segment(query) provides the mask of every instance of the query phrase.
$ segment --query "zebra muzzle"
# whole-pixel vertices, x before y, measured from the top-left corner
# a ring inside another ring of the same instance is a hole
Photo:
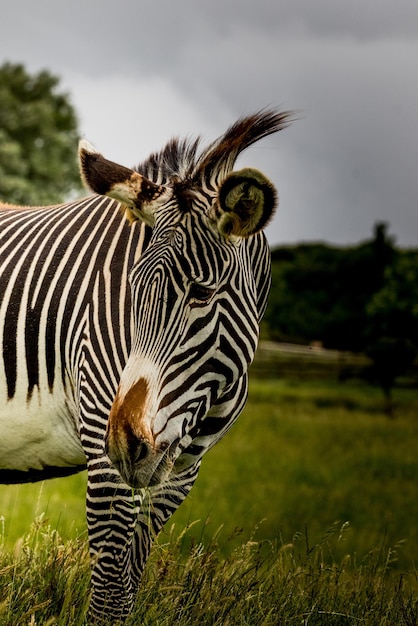
[[[107,455],[112,465],[118,472],[126,483],[132,487],[137,488],[142,488],[155,485],[163,482],[168,476],[173,466],[173,459],[171,451],[177,448],[177,442],[171,445],[165,444],[158,446],[151,444],[148,440],[136,436],[132,431],[128,434],[125,428],[125,435],[124,440],[116,442],[110,437],[106,437],[105,446]]]
[[[158,484],[165,481],[173,467],[175,454],[178,447],[178,439],[171,443],[166,442],[156,443],[150,430],[143,425],[122,419],[117,418],[122,416],[112,412],[109,421],[108,428],[105,438],[105,450],[110,462],[129,486],[136,488],[141,488]]]
[[[148,384],[146,378],[139,378],[124,395],[119,390],[115,398],[109,417],[105,441],[105,449],[111,463],[120,474],[123,480],[131,486],[136,487],[148,486],[164,455],[166,447],[157,445],[150,427],[146,418],[148,399]]]

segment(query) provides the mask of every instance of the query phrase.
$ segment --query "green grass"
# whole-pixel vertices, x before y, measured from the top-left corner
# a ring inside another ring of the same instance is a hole
[[[380,391],[361,384],[345,383],[252,380],[248,405],[233,430],[205,457],[194,490],[161,534],[147,569],[134,624],[310,624],[415,624],[418,620],[417,602],[418,520],[417,478],[418,474],[418,395],[415,390],[395,389],[396,419],[386,418]],[[88,590],[88,560],[85,542],[84,499],[86,475],[81,475],[37,485],[0,486],[0,511],[3,548],[0,553],[0,624],[82,624]],[[31,528],[34,518],[42,518]],[[71,621],[65,621],[71,609]]]
[[[416,626],[418,615],[418,595],[410,579],[403,577],[392,580],[390,567],[394,554],[392,550],[380,549],[372,552],[360,564],[346,556],[341,562],[329,559],[335,547],[344,537],[345,527],[334,526],[317,543],[311,546],[308,535],[297,536],[292,543],[246,541],[234,548],[225,559],[218,545],[219,537],[213,537],[209,545],[195,544],[184,550],[184,533],[177,538],[172,532],[165,543],[156,544],[147,567],[134,610],[127,622],[127,626],[141,625],[146,626],[249,626],[312,625]],[[13,554],[2,554],[0,558],[0,626],[44,625],[82,626],[85,622],[89,590],[89,567],[85,543],[73,539],[65,542],[42,519],[37,521]]]
[[[50,625],[57,624],[76,626],[83,624],[87,612],[89,597],[90,563],[86,542],[80,539],[62,540],[57,531],[52,529],[41,516],[32,525],[27,534],[16,543],[12,552],[3,549],[0,554],[0,626]]]
[[[51,480],[40,483],[16,485],[0,485],[0,522],[4,545],[11,550],[16,541],[28,533],[31,523],[42,514],[48,520],[52,528],[57,529],[64,539],[68,539],[78,535],[86,530],[85,511],[85,497],[87,477],[87,472],[70,477]]]
[[[398,567],[407,569],[413,561],[418,562],[418,507],[417,488],[418,464],[418,394],[409,390],[396,390],[397,418],[391,421],[384,415],[380,390],[363,386],[322,383],[294,383],[271,381],[253,381],[246,410],[233,430],[215,447],[204,461],[200,475],[192,493],[173,518],[178,527],[198,518],[203,522],[191,530],[197,539],[210,535],[223,523],[227,535],[239,526],[246,534],[259,523],[258,539],[281,539],[286,543],[307,526],[314,541],[336,521],[349,523],[350,531],[338,554],[342,557],[344,551],[361,557],[385,541],[392,545],[404,540],[405,546],[399,555]]]

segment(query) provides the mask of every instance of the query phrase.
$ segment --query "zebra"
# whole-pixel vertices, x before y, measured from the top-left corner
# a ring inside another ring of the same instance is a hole
[[[81,176],[93,195],[60,205],[37,207],[0,206],[0,327],[2,354],[0,429],[0,483],[32,482],[88,470],[86,508],[91,564],[90,619],[96,623],[124,621],[130,613],[153,539],[193,487],[203,455],[231,428],[247,401],[248,370],[257,346],[260,319],[265,311],[271,278],[270,251],[263,230],[276,209],[277,193],[272,183],[259,171],[248,167],[234,172],[234,165],[241,152],[259,140],[289,125],[293,113],[264,110],[241,118],[207,148],[201,148],[201,139],[174,139],[133,170],[109,161],[82,139],[79,152]]]

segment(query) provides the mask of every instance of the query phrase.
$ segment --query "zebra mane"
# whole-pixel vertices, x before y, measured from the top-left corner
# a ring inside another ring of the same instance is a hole
[[[154,153],[143,163],[135,167],[136,171],[156,183],[161,184],[170,179],[175,178],[179,181],[192,183],[203,180],[209,181],[213,176],[222,178],[228,175],[233,169],[236,160],[241,152],[259,140],[288,126],[294,117],[293,112],[278,112],[274,110],[262,110],[252,115],[240,118],[221,136],[204,149],[199,152],[201,137],[184,139],[174,138],[158,153]]]
[[[193,139],[181,139],[174,137],[167,144],[160,152],[151,154],[148,159],[134,168],[137,172],[156,183],[161,184],[174,177],[182,181],[190,179],[193,170],[195,165],[197,152],[200,141],[200,137]]]

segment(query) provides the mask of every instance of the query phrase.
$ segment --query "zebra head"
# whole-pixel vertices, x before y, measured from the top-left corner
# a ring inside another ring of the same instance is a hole
[[[81,174],[91,190],[118,200],[130,221],[142,221],[152,229],[148,245],[130,272],[133,330],[131,349],[109,416],[105,445],[108,457],[126,483],[138,488],[160,484],[194,463],[221,437],[243,408],[247,391],[247,371],[256,350],[259,321],[264,311],[270,280],[269,250],[262,230],[272,216],[276,203],[276,190],[263,174],[251,167],[234,172],[233,167],[240,152],[258,140],[285,127],[291,114],[266,111],[237,121],[225,134],[203,151],[198,151],[199,142],[172,140],[163,151],[152,156],[134,171],[109,161],[83,141],[80,147]]]

